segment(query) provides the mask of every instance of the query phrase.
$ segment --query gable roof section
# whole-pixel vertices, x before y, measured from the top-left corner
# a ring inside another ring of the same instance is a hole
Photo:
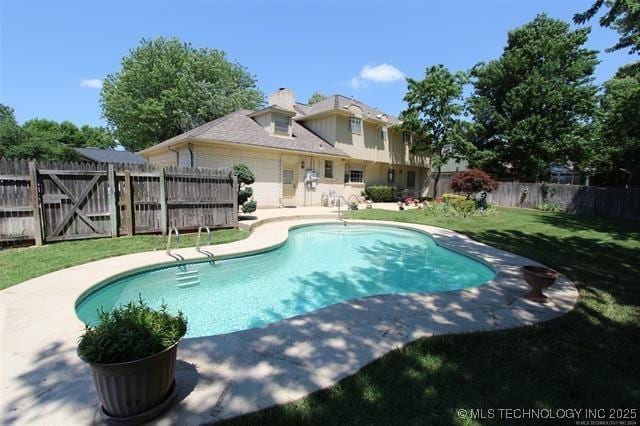
[[[282,137],[270,135],[267,131],[250,117],[253,111],[242,109],[217,119],[141,151],[141,153],[149,153],[161,148],[168,147],[180,142],[189,140],[229,142],[249,146],[265,147],[345,157],[350,157],[342,151],[336,148],[297,122],[293,121],[293,137]]]
[[[295,104],[296,109],[300,115],[296,118],[303,120],[308,116],[316,115],[335,110],[339,110],[352,105],[356,105],[363,110],[363,118],[369,118],[373,120],[382,120],[377,116],[386,115],[390,124],[395,124],[399,121],[397,117],[385,113],[362,102],[342,95],[332,95],[312,105],[297,103]]]
[[[144,158],[137,154],[132,152],[93,148],[75,148],[75,150],[78,154],[87,159],[92,161],[104,163],[117,163],[140,164],[145,164],[146,162]]]

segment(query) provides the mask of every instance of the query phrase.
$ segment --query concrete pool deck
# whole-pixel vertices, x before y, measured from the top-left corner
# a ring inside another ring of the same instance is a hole
[[[532,324],[554,318],[571,310],[579,298],[575,286],[562,275],[547,292],[550,303],[542,305],[521,298],[528,288],[518,268],[524,264],[537,263],[523,257],[488,246],[451,231],[429,226],[393,222],[348,220],[352,223],[385,224],[427,232],[440,244],[464,252],[489,264],[497,273],[496,278],[483,286],[464,290],[430,294],[416,293],[373,296],[344,302],[258,328],[223,335],[184,339],[179,346],[177,371],[178,397],[173,407],[158,420],[158,424],[197,424],[208,423],[296,400],[314,391],[332,385],[388,352],[418,338],[432,335],[496,330]],[[4,424],[88,424],[100,421],[97,398],[88,367],[76,355],[76,342],[84,327],[74,312],[75,300],[87,289],[116,274],[161,263],[176,262],[161,250],[105,259],[51,273],[28,281],[0,292],[0,330],[2,345],[0,354],[2,397],[0,415]],[[335,223],[335,219],[299,219],[262,223],[246,240],[203,248],[219,256],[264,250],[285,243],[290,227],[304,224]],[[186,260],[204,258],[193,247],[174,251]]]

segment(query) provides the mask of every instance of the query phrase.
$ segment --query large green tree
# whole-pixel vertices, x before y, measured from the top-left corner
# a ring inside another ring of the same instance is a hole
[[[430,168],[427,180],[434,179],[434,198],[442,167],[451,158],[459,156],[467,151],[467,145],[464,138],[464,123],[462,117],[464,110],[463,87],[467,80],[466,74],[459,72],[453,73],[442,65],[436,65],[426,69],[424,78],[420,80],[407,78],[408,89],[404,99],[408,106],[401,114],[401,130],[411,133],[411,152],[417,154],[423,154],[430,157]]]
[[[140,150],[215,119],[240,108],[255,109],[263,103],[263,93],[257,89],[254,77],[241,65],[227,60],[225,53],[214,49],[197,49],[175,38],[158,38],[151,40],[145,39],[122,60],[122,70],[105,78],[101,95],[101,103],[104,116],[114,131],[119,142],[131,151]]]
[[[617,31],[620,36],[618,42],[613,46],[607,49],[609,52],[618,50],[629,49],[629,54],[640,54],[640,1],[636,0],[596,0],[592,6],[583,13],[579,13],[574,16],[574,22],[581,24],[585,23],[595,17],[599,11],[605,9],[599,20],[601,26],[607,28],[611,28]],[[640,61],[637,61],[622,68],[622,73],[626,75],[632,75],[640,71]]]
[[[599,184],[606,185],[614,185],[627,184],[631,182],[640,182],[640,74],[633,76],[616,76],[604,84],[604,91],[601,97],[598,124],[597,143],[593,153],[593,164],[596,176],[600,179]]]
[[[5,105],[0,104],[0,157],[58,161],[70,161],[80,159],[73,148],[91,146],[105,149],[114,148],[117,144],[113,136],[109,130],[103,127],[93,127],[86,125],[79,128],[74,124],[68,121],[59,122],[43,119],[30,119],[21,126],[16,121],[13,109]]]
[[[501,58],[482,64],[477,64],[471,72],[475,91],[469,101],[469,109],[474,118],[469,136],[478,149],[474,162],[491,172],[501,175],[524,179],[538,180],[546,174],[550,162],[574,162],[580,164],[587,159],[592,138],[592,123],[596,105],[597,87],[592,83],[594,70],[598,63],[597,51],[584,48],[590,29],[571,30],[569,23],[540,14],[532,21],[510,32]]]

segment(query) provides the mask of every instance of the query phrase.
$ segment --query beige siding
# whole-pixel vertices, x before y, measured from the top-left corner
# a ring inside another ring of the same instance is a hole
[[[327,116],[303,121],[303,125],[322,138],[329,143],[333,145],[335,144],[336,136],[336,115],[331,115]]]
[[[252,186],[254,193],[254,197],[259,207],[279,207],[281,202],[281,166],[280,155],[261,151],[256,151],[232,149],[220,147],[202,146],[199,145],[193,148],[196,156],[196,166],[216,168],[224,167],[231,168],[236,165],[241,163],[246,165],[252,170],[256,177],[256,181]]]
[[[156,164],[166,166],[172,166],[176,165],[176,153],[168,150],[159,153],[155,153],[146,157],[147,161],[151,164]]]

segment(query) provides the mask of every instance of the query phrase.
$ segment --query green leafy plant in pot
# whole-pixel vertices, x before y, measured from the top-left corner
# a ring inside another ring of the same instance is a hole
[[[166,304],[156,311],[141,300],[122,305],[109,312],[101,311],[99,315],[99,322],[96,326],[86,325],[85,332],[79,339],[78,352],[81,359],[90,364],[96,388],[102,407],[103,415],[109,419],[137,423],[149,420],[165,409],[175,395],[175,371],[178,343],[187,332],[187,321],[180,311],[176,316],[169,313]]]

